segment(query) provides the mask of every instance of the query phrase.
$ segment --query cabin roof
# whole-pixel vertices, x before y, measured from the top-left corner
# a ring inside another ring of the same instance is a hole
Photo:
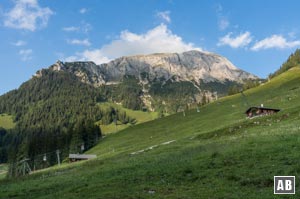
[[[279,109],[272,108],[257,106],[253,106],[255,107],[249,107],[246,111],[245,113],[247,114],[249,112],[253,109],[268,110],[272,110],[276,112],[279,112],[281,110]]]
[[[82,154],[69,154],[69,159],[90,159],[98,157],[95,155]]]

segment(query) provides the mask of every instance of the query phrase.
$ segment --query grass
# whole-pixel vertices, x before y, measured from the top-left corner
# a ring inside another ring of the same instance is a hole
[[[0,164],[0,180],[5,178],[8,170],[8,165],[6,164]]]
[[[13,117],[9,115],[5,114],[0,114],[0,127],[7,129],[11,129],[14,128],[15,125],[13,121]]]
[[[248,108],[240,94],[223,98],[201,108],[199,113],[194,110],[187,111],[186,116],[178,114],[133,126],[117,133],[108,135],[95,147],[86,153],[94,153],[98,155],[98,159],[49,169],[18,179],[7,179],[0,182],[1,191],[0,198],[55,198],[196,198],[295,198],[294,196],[290,197],[273,195],[273,175],[296,175],[296,196],[300,194],[298,187],[300,168],[300,123],[300,68],[295,68],[258,87],[244,92],[250,105],[258,105],[262,103],[267,107],[281,108],[280,112],[275,115],[250,119],[245,118],[244,111]],[[162,144],[168,141],[175,141],[169,144]],[[141,151],[134,156],[130,153]]]
[[[101,108],[107,108],[112,107],[119,110],[125,111],[127,115],[131,117],[131,118],[135,118],[137,122],[136,123],[135,125],[138,124],[156,119],[158,118],[158,113],[156,112],[145,112],[137,110],[133,110],[125,108],[123,106],[116,104],[108,102],[104,102],[106,103],[99,103],[99,106],[101,106]],[[110,124],[108,125],[100,125],[102,131],[104,135],[106,135],[111,133],[115,133],[119,131],[127,128],[132,126],[134,125],[128,124],[118,124],[116,128],[115,124]]]

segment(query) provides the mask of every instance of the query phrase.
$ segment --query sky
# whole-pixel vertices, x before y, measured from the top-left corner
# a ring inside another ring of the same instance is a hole
[[[278,69],[291,53],[300,47],[300,30],[299,15],[300,1],[294,0],[251,0],[245,1],[233,0],[140,0],[13,0],[0,0],[0,36],[1,40],[0,51],[0,95],[17,88],[24,82],[30,79],[37,70],[48,67],[58,60],[67,61],[93,61],[98,64],[107,62],[118,57],[139,54],[146,54],[164,52],[182,52],[194,49],[216,53],[226,57],[237,67],[263,78]]]

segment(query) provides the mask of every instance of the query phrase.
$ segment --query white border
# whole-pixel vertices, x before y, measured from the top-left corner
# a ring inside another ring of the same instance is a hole
[[[295,187],[296,181],[295,180],[295,176],[274,176],[274,194],[277,195],[281,194],[290,195],[295,194]],[[276,191],[275,186],[275,178],[277,177],[292,177],[294,180],[294,192],[292,193],[275,193],[275,189]]]

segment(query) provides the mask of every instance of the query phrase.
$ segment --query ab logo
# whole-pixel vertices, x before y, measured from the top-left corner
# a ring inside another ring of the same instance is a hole
[[[274,194],[295,194],[295,176],[274,176]]]

